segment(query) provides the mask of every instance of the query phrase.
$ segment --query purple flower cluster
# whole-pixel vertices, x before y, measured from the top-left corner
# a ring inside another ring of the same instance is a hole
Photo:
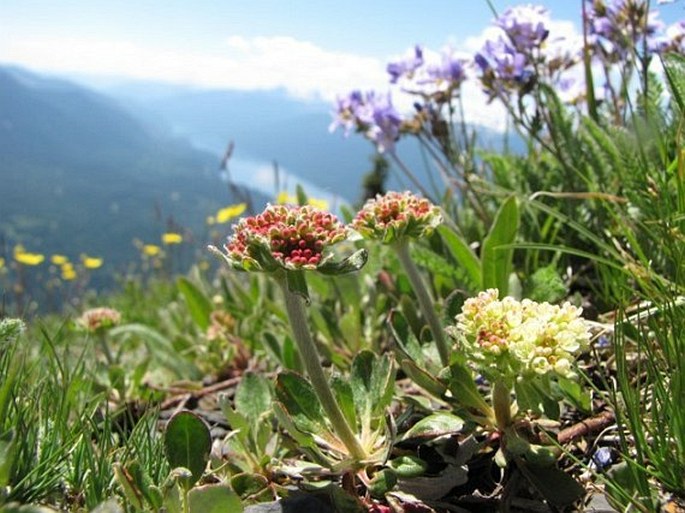
[[[390,94],[381,94],[371,91],[365,93],[354,91],[344,97],[338,97],[337,106],[334,120],[330,127],[331,132],[342,126],[347,136],[353,128],[364,135],[375,143],[379,152],[392,151],[400,135],[403,119],[399,112],[393,106]]]
[[[424,51],[418,44],[414,49],[413,56],[402,60],[390,62],[385,68],[390,76],[390,84],[402,83],[404,89],[413,92],[421,91],[430,94],[440,91],[456,91],[466,78],[465,65],[467,61],[456,56],[451,49],[446,49],[437,58],[429,60],[424,57]]]
[[[547,25],[549,21],[549,12],[543,6],[527,5],[522,5],[509,8],[502,15],[496,19],[494,24],[499,27],[504,31],[513,47],[520,52],[529,52],[539,49],[550,33]]]
[[[397,83],[400,78],[407,76],[411,77],[414,72],[424,64],[423,51],[419,45],[414,46],[414,56],[406,59],[389,63],[386,68],[391,77],[390,82],[393,84]]]
[[[629,56],[632,51],[641,51],[645,42],[648,53],[655,53],[663,50],[669,44],[661,34],[664,28],[663,24],[658,18],[658,10],[649,10],[647,1],[639,0],[592,0],[587,3],[587,24],[591,43],[603,59],[612,63],[617,62]]]
[[[514,46],[507,43],[502,37],[494,41],[486,41],[482,49],[475,56],[475,62],[481,73],[480,78],[485,92],[491,99],[498,96],[507,96],[511,91],[520,89],[534,74],[533,68],[527,55],[518,51]]]

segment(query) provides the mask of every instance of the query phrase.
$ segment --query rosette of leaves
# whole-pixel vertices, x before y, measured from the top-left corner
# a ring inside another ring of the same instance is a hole
[[[352,429],[364,452],[365,457],[361,462],[353,457],[317,398],[315,391],[311,384],[300,375],[291,371],[280,373],[276,381],[274,412],[282,424],[297,443],[299,448],[306,453],[311,461],[330,471],[339,472],[385,462],[393,443],[393,430],[386,417],[387,410],[393,398],[395,378],[395,370],[393,362],[389,355],[378,356],[370,351],[362,351],[353,360],[349,376],[333,375],[330,381],[330,386],[348,424]]]

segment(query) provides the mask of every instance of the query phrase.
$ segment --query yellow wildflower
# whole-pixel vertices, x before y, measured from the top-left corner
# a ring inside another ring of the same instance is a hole
[[[58,265],[62,265],[67,263],[68,261],[68,257],[59,254],[56,254],[52,255],[50,260],[52,264]]]
[[[18,263],[29,266],[36,266],[41,264],[45,259],[44,255],[36,253],[30,253],[22,251],[20,252],[15,251],[14,258]]]
[[[153,257],[158,255],[161,253],[161,249],[159,246],[152,244],[146,244],[142,247],[142,251],[145,256],[149,256]]]
[[[321,210],[325,210],[325,211],[329,210],[329,202],[323,199],[309,198],[307,202],[307,204]]]
[[[247,206],[245,203],[241,203],[233,205],[221,209],[216,213],[215,219],[216,223],[222,224],[227,222],[232,219],[239,216],[246,210]]]
[[[168,232],[169,233],[164,233],[162,236],[162,242],[167,245],[178,244],[180,244],[183,240],[183,239],[182,235],[178,233]]]
[[[67,262],[61,266],[61,278],[65,281],[70,281],[74,280],[77,276],[75,271],[73,265]]]
[[[102,266],[104,261],[103,258],[93,257],[83,254],[81,256],[81,260],[85,268],[90,269],[97,269]]]
[[[276,200],[276,204],[291,204],[296,205],[298,204],[298,200],[296,196],[291,195],[286,191],[282,191],[277,194]]]
[[[5,259],[1,257],[0,258],[0,269],[2,269],[3,268],[5,264]]]

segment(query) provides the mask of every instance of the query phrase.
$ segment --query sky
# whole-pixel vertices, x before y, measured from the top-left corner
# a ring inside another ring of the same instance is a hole
[[[493,14],[486,0],[350,0],[344,1],[296,0],[1,0],[0,5],[0,63],[21,65],[32,70],[64,75],[156,81],[210,88],[255,89],[283,89],[296,98],[330,100],[352,89],[387,89],[386,63],[418,44],[437,51],[449,45],[455,50],[471,54],[481,46]],[[547,0],[539,3],[550,9],[555,29],[570,37],[579,35],[580,0]],[[685,0],[660,7],[662,20],[668,24],[685,17]],[[494,7],[500,13],[513,3],[501,0],[493,0]],[[480,108],[475,96],[471,106],[475,111]],[[494,112],[491,119],[497,120],[500,113]]]

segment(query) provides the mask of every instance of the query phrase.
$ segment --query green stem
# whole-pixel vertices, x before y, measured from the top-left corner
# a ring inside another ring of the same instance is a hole
[[[108,342],[106,338],[106,334],[103,332],[97,332],[97,336],[99,343],[107,362],[107,364],[111,366],[115,362],[111,352],[109,348]]]
[[[286,282],[286,277],[282,276],[278,280],[283,292],[287,312],[295,340],[303,363],[316,394],[336,433],[350,453],[356,460],[361,461],[365,460],[367,455],[347,422],[333,395],[320,362],[319,354],[309,331],[303,298],[299,295],[290,291]]]
[[[449,366],[449,349],[445,337],[442,326],[435,311],[434,304],[422,279],[418,269],[410,257],[408,242],[401,240],[394,244],[395,251],[411,283],[418,300],[420,309],[429,326],[439,353],[442,365]]]
[[[507,386],[503,380],[498,379],[493,383],[492,394],[492,401],[498,430],[504,431],[512,424],[511,407],[511,387]]]

